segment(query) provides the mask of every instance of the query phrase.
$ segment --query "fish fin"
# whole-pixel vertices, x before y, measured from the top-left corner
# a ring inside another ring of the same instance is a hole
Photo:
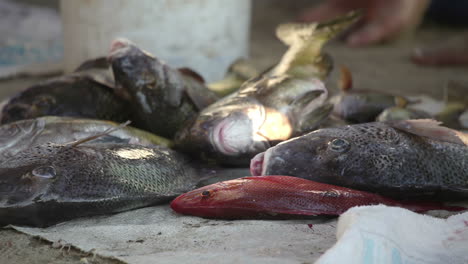
[[[107,69],[110,67],[107,57],[96,57],[98,58],[91,59],[84,62],[77,67],[74,71],[75,72],[85,71],[95,69]]]
[[[185,93],[190,99],[193,102],[197,109],[201,111],[201,110],[205,108],[209,105],[219,100],[219,96],[213,91],[211,90],[202,83],[197,82],[199,81],[185,79],[187,86],[186,85]]]
[[[66,144],[66,146],[71,147],[75,147],[81,144],[85,143],[103,136],[105,136],[130,124],[132,122],[129,120],[124,123],[123,123],[116,127],[110,128],[103,132],[95,135],[91,136],[72,142]]]
[[[329,103],[325,103],[307,114],[301,117],[299,124],[294,133],[296,135],[300,135],[313,131],[319,127],[330,115],[333,110],[334,106],[333,104]]]
[[[279,75],[287,73],[302,76],[304,75],[309,76],[313,75],[325,78],[329,74],[332,64],[322,53],[322,49],[323,45],[343,31],[356,21],[361,16],[360,12],[352,11],[345,15],[324,23],[292,23],[282,24],[277,27],[276,32],[277,37],[284,43],[289,46],[288,51],[284,54],[279,63],[272,71],[272,75]]]
[[[298,107],[302,109],[303,108],[309,103],[314,100],[318,98],[323,94],[326,92],[323,90],[313,90],[306,93],[302,96],[299,98],[294,100],[290,105],[298,106]]]
[[[346,92],[351,90],[353,85],[353,82],[352,75],[348,67],[347,67],[343,65],[341,66],[340,67],[340,77],[338,81],[338,86],[341,91]]]
[[[189,76],[198,81],[204,84],[205,82],[204,78],[198,73],[190,68],[186,67],[182,67],[184,68],[178,68],[178,71],[184,75],[187,76]]]
[[[395,96],[394,101],[395,101],[395,105],[398,107],[402,108],[406,108],[409,103],[409,101],[405,98],[401,96]]]
[[[424,137],[429,138],[434,140],[448,142],[463,145],[468,145],[468,134],[445,127],[440,126],[441,122],[431,119],[417,119],[415,120],[407,120],[385,121],[386,124],[392,127],[415,135]]]

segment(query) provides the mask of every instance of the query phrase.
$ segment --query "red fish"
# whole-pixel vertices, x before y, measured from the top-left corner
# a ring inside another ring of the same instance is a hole
[[[171,202],[171,208],[178,213],[208,218],[233,219],[259,218],[282,219],[303,216],[328,215],[338,215],[355,206],[383,204],[391,206],[400,206],[418,212],[439,209],[455,211],[459,211],[467,208],[445,206],[441,203],[427,202],[401,202],[384,197],[377,194],[316,182],[300,178],[287,176],[254,176],[221,182],[206,186],[181,195]]]

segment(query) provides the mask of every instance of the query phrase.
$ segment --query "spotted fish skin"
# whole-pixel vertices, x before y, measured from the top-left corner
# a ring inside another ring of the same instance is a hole
[[[18,154],[13,159],[0,163],[0,225],[13,224],[21,225],[48,226],[66,220],[78,217],[114,213],[146,206],[163,203],[180,194],[193,188],[198,182],[197,174],[185,158],[167,148],[157,147],[152,148],[133,145],[113,144],[82,145],[74,147],[52,144],[48,144],[35,147]]]
[[[375,122],[337,128],[321,129],[300,137],[282,143],[257,156],[252,160],[251,169],[254,175],[290,175],[325,183],[374,192],[392,197],[399,198],[455,199],[468,197],[468,148],[465,144],[454,143],[435,139],[406,132],[384,123]]]

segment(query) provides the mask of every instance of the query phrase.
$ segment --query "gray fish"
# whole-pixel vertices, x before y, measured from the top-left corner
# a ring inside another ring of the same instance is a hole
[[[33,119],[22,120],[0,126],[0,160],[13,156],[22,151],[38,145],[49,143],[63,144],[74,141],[107,131],[112,128],[116,128],[118,124],[113,122],[100,120],[84,119],[79,119],[67,117],[46,116]],[[157,136],[145,131],[130,127],[126,127],[107,134],[89,142],[90,144],[101,143],[116,143],[133,144],[145,146],[152,146],[159,145],[168,147],[172,147],[172,142],[167,139]]]
[[[290,47],[277,65],[262,75],[248,81],[235,93],[222,99],[203,110],[195,120],[178,133],[175,140],[176,146],[181,150],[205,157],[211,158],[228,165],[246,165],[253,156],[282,141],[317,128],[332,110],[332,105],[325,103],[328,92],[323,83],[331,71],[331,62],[328,57],[322,53],[322,46],[328,41],[351,24],[357,19],[357,13],[351,13],[343,17],[324,24],[282,24],[277,29],[277,37]]]
[[[437,121],[420,119],[403,121],[378,122],[346,126],[338,128],[321,129],[308,134],[282,143],[256,156],[251,163],[251,174],[256,175],[286,175],[304,178],[320,182],[364,190],[402,199],[407,198],[447,199],[468,198],[468,135],[458,131],[439,126]]]
[[[430,114],[424,111],[407,107],[408,102],[405,98],[399,97],[395,97],[395,105],[397,106],[391,107],[386,109],[377,116],[376,121],[383,122],[385,121],[400,120],[423,119],[432,118]]]
[[[194,188],[200,179],[196,170],[189,164],[187,159],[175,152],[163,147],[148,147],[124,144],[106,144],[84,145],[69,144],[59,145],[51,143],[34,147],[24,151],[11,158],[0,163],[0,225],[13,224],[17,225],[48,226],[63,221],[79,217],[115,213],[142,207],[164,203],[181,194]]]
[[[351,72],[347,67],[341,65],[340,70],[341,74],[338,86],[342,89],[340,93],[330,98],[330,100],[334,105],[333,114],[337,117],[351,123],[362,123],[375,121],[378,115],[382,113],[384,110],[395,106],[395,96],[381,92],[365,90],[359,90],[353,89],[353,84]]]
[[[137,117],[133,120],[135,126],[165,137],[172,138],[185,122],[195,117],[199,111],[219,98],[203,84],[203,79],[193,71],[186,69],[177,70],[170,67],[160,60],[125,39],[118,39],[113,42],[108,59],[111,64],[119,93],[126,94],[133,103]]]

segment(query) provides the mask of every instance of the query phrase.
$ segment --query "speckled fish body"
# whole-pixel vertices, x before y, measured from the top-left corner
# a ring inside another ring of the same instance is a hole
[[[443,127],[437,126],[436,121],[426,120],[409,120],[405,121],[378,122],[346,126],[345,127],[321,129],[300,137],[289,140],[269,149],[265,152],[257,155],[251,162],[251,171],[253,175],[286,175],[299,177],[325,183],[374,192],[381,194],[398,198],[459,199],[468,197],[468,136],[460,132]]]
[[[295,177],[283,176],[260,176],[256,177],[248,177],[217,183],[194,190],[178,197],[171,202],[172,209],[179,213],[209,218],[232,219],[258,218],[263,219],[282,219],[322,215],[340,215],[350,208],[356,206],[383,204],[390,206],[401,206],[419,212],[436,209],[459,210],[464,208],[444,206],[438,203],[418,202],[400,202],[375,194],[316,182]]]
[[[80,119],[68,117],[47,116],[34,119],[21,120],[0,126],[0,160],[3,160],[31,147],[48,143],[64,144],[101,133],[109,129],[116,128],[119,124],[109,121],[87,119]],[[145,131],[130,127],[124,127],[89,142],[86,144],[107,143],[113,143],[134,144],[144,146],[152,146],[159,145],[169,147],[172,145],[170,141]]]
[[[3,108],[1,119],[1,123],[3,124],[25,119],[30,119],[43,116],[63,116],[87,118],[107,120],[118,122],[124,122],[130,118],[129,104],[125,100],[114,94],[113,88],[107,86],[87,75],[71,74],[45,81],[31,87],[21,92],[9,100]]]
[[[203,80],[195,73],[187,69],[181,70],[174,69],[157,58],[125,39],[117,39],[112,44],[108,59],[111,64],[119,93],[126,94],[138,114],[133,125],[171,139],[184,123],[195,117],[199,110],[216,101],[218,97],[203,84]]]
[[[134,145],[118,144],[103,144],[71,146],[67,145],[46,144],[32,148],[17,154],[15,157],[0,163],[0,225],[12,224],[21,225],[48,226],[63,221],[79,217],[114,213],[167,202],[172,198],[194,188],[198,181],[198,176],[195,170],[189,165],[187,160],[179,154],[163,147],[146,147]]]

